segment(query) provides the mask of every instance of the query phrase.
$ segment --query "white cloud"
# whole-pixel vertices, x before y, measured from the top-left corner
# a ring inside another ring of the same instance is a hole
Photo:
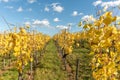
[[[9,2],[14,2],[19,0],[0,0],[0,2],[8,3]]]
[[[5,8],[11,9],[15,8],[12,6],[5,6]]]
[[[92,22],[90,21],[95,21],[96,19],[92,16],[94,15],[86,15],[82,17],[81,20],[86,21],[90,22],[88,21]]]
[[[82,14],[84,13],[78,13],[78,11],[73,11],[72,16],[84,15]]]
[[[79,15],[83,15],[83,13],[79,13]]]
[[[57,25],[56,28],[61,29],[68,29],[68,26],[61,25]]]
[[[55,11],[60,13],[65,9],[58,3],[52,3],[51,6],[52,4],[53,11]]]
[[[28,25],[32,24],[28,21],[24,23],[26,24],[24,25]]]
[[[20,6],[17,10],[18,12],[22,12],[23,10],[24,9]]]
[[[38,0],[27,0],[29,4],[30,3],[33,3],[37,1]]]
[[[28,11],[32,11],[32,8],[29,8]]]
[[[61,3],[52,3],[52,4],[45,6],[44,11],[49,12],[52,7],[53,11],[60,13],[65,9],[59,4]]]
[[[114,1],[102,2],[101,6],[104,7],[106,6],[111,7],[115,7],[120,5],[120,0],[116,0]]]
[[[59,22],[60,21],[59,18],[54,18],[53,21],[55,22]]]
[[[44,20],[34,20],[33,24],[32,22],[33,25],[42,27],[43,26],[49,27],[50,25],[49,21],[46,19],[42,19]]]
[[[100,0],[93,2],[93,5],[96,6],[97,6],[103,2]]]
[[[0,2],[9,2],[9,0],[0,0]]]
[[[94,7],[95,6],[100,5],[102,7],[106,7],[104,6],[111,7],[115,7],[120,5],[120,0],[108,1],[104,2],[101,0],[100,0],[93,2]]]
[[[120,16],[119,17],[118,15],[117,20],[120,20]]]
[[[46,6],[45,5],[44,11],[49,12],[51,10]]]
[[[72,16],[77,16],[78,14],[78,12],[77,11],[73,11]]]

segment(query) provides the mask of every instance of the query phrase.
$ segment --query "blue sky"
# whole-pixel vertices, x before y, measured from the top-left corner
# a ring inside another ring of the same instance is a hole
[[[97,0],[0,0],[0,31],[7,30],[9,29],[3,19],[2,16],[7,20],[7,22],[14,24],[17,26],[22,26],[24,24],[30,24],[32,27],[32,29],[37,29],[37,30],[46,34],[53,35],[58,32],[61,30],[59,29],[66,28],[70,23],[71,27],[70,32],[80,31],[80,28],[77,27],[77,25],[83,16],[94,14],[93,15],[95,14],[95,6],[92,4]],[[13,27],[12,25],[11,28]]]

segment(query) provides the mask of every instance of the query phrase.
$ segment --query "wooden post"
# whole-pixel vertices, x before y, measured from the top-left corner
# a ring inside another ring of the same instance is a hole
[[[18,80],[23,80],[22,75],[23,74],[19,72],[18,76]]]
[[[9,66],[10,67],[11,60],[10,53],[11,55],[11,50],[8,57],[9,57],[8,67]]]
[[[33,74],[33,62],[35,61],[31,61],[30,64],[30,78],[32,78]],[[31,59],[32,57],[34,55],[31,55]]]
[[[23,80],[23,72],[24,66],[22,62],[22,71],[18,70],[18,80]]]
[[[3,63],[3,70],[5,70],[6,62],[6,60],[4,56]]]
[[[76,62],[76,79],[74,80],[79,80],[79,59],[77,59]]]

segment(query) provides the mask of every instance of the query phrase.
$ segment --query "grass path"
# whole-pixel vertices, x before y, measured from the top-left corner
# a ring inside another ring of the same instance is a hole
[[[63,72],[62,65],[63,65],[61,61],[60,60],[59,56],[57,52],[57,50],[53,41],[50,41],[47,46],[44,54],[41,60],[40,64],[36,70],[35,71],[35,77],[34,75],[35,80],[67,80],[67,74],[64,70]]]

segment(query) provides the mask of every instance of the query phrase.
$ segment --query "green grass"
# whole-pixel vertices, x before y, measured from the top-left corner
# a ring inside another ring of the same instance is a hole
[[[18,74],[17,70],[15,68],[11,68],[13,69],[10,69],[3,71],[2,75],[0,75],[0,80],[17,80]]]
[[[47,46],[43,57],[42,58],[40,62],[41,62],[37,69],[36,69],[34,78],[36,79],[34,80],[67,80],[67,74],[64,70],[63,72],[62,66],[62,62],[61,62],[56,48],[53,42],[54,41],[50,41]]]

